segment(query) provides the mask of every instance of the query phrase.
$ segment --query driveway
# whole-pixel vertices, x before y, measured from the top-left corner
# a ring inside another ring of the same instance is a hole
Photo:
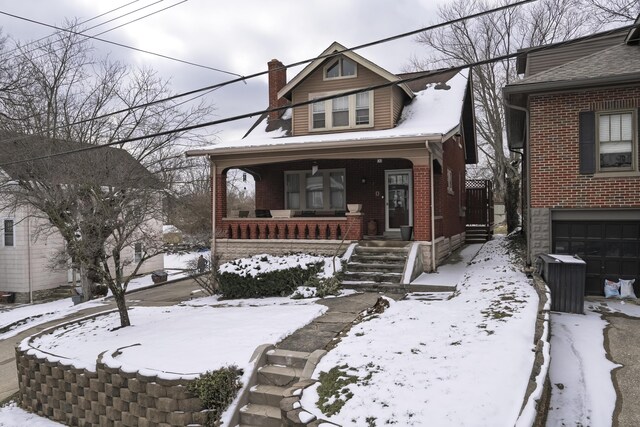
[[[0,402],[18,391],[18,385],[15,361],[15,347],[24,339],[45,329],[86,316],[115,309],[116,305],[112,299],[107,299],[105,305],[81,310],[63,318],[38,325],[24,331],[16,336],[0,341]],[[179,281],[151,287],[143,290],[138,290],[127,295],[128,306],[161,306],[174,305],[190,298],[192,292],[201,288],[191,279],[184,279]]]
[[[612,360],[623,366],[614,370],[612,374],[614,386],[616,390],[617,398],[613,419],[613,426],[640,426],[640,388],[638,384],[640,380],[640,334],[640,318],[631,317],[618,313],[608,313],[603,316],[609,324],[605,331],[605,347]]]

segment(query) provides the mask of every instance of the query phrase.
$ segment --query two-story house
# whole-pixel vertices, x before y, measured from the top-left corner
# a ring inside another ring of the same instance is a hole
[[[517,62],[518,72],[524,74],[524,78],[503,88],[507,109],[507,124],[510,149],[523,153],[523,205],[524,221],[528,242],[528,261],[533,263],[540,253],[577,254],[586,261],[586,293],[601,295],[605,279],[636,279],[636,293],[640,284],[640,151],[639,147],[640,117],[640,29],[636,28],[604,33],[576,43],[547,46],[543,49],[523,51]]]
[[[337,43],[333,44],[288,82],[285,68],[277,59],[269,62],[269,109],[290,106],[284,111],[271,111],[260,118],[244,138],[190,151],[186,155],[207,155],[211,161],[213,218],[220,255],[225,259],[263,252],[282,253],[297,250],[333,254],[343,238],[347,241],[370,239],[400,240],[402,227],[412,227],[414,241],[420,242],[424,270],[429,271],[445,256],[465,241],[465,165],[476,162],[477,154],[470,72],[441,72],[395,75]],[[225,174],[231,168],[240,168],[255,177],[256,210],[245,217],[233,217],[227,212]]]
[[[52,194],[54,188],[81,182],[98,182],[104,186],[116,188],[125,177],[130,180],[124,182],[156,183],[155,177],[125,150],[113,147],[83,152],[26,163],[11,163],[18,160],[50,154],[54,152],[84,149],[91,146],[77,142],[56,140],[40,137],[1,133],[0,138],[0,148],[2,163],[7,163],[0,171],[0,294],[13,295],[16,301],[21,303],[71,295],[71,284],[79,284],[79,275],[71,268],[71,263],[64,263],[65,251],[65,241],[59,231],[52,227],[45,214],[30,206],[13,204],[11,194],[22,191],[18,181],[33,181],[32,186],[50,187],[44,193]],[[133,235],[130,244],[122,250],[121,255],[125,265],[124,274],[131,274],[135,265],[141,258],[144,250],[143,243]],[[148,214],[143,223],[146,235],[156,235],[159,243],[162,238],[162,225],[158,215]],[[137,274],[147,273],[163,268],[164,263],[162,254],[144,261]],[[161,196],[157,202],[161,206]]]

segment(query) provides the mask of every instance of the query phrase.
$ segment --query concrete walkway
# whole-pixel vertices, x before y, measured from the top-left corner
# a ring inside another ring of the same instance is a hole
[[[18,385],[15,361],[15,347],[24,339],[45,329],[83,317],[94,314],[115,309],[116,305],[110,297],[103,306],[94,306],[74,313],[66,317],[38,325],[26,330],[15,336],[4,340],[0,340],[0,402],[18,392]],[[198,285],[191,279],[187,279],[180,281],[156,286],[142,290],[138,290],[127,295],[127,302],[129,306],[165,306],[174,305],[189,298],[192,291],[200,289]]]
[[[350,328],[355,320],[366,310],[374,306],[380,297],[379,293],[362,293],[338,298],[321,299],[317,303],[327,306],[329,310],[305,326],[299,329],[276,345],[277,348],[294,351],[311,352],[322,349],[327,350],[339,335]],[[397,299],[404,295],[387,295],[392,298]]]

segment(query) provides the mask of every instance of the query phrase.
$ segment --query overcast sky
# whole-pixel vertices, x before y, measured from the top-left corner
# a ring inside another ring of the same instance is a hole
[[[335,40],[348,47],[437,23],[437,5],[448,0],[240,0],[232,1],[188,0],[174,7],[100,36],[119,43],[244,75],[265,70],[267,61],[276,58],[287,64],[318,55]],[[111,57],[133,65],[150,66],[171,81],[174,92],[182,92],[228,80],[234,76],[179,63],[95,41],[96,55]],[[66,18],[85,20],[131,2],[133,0],[0,0],[1,11],[56,25],[62,24]],[[216,107],[214,120],[265,108],[267,104],[267,78],[263,77],[226,87],[207,96]],[[402,71],[413,55],[424,56],[425,50],[411,37],[357,52],[393,73]],[[93,30],[89,34],[97,33],[177,3],[182,0],[140,0],[90,23],[94,25],[151,4],[156,4]],[[0,24],[4,34],[22,42],[40,38],[52,32],[50,28],[0,15]],[[218,127],[220,139],[238,139],[253,120],[245,120]],[[289,80],[297,73],[298,69],[289,70]]]

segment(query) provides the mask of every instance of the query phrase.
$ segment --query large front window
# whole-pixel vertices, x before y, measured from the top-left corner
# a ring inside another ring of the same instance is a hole
[[[628,112],[602,113],[598,115],[598,138],[599,160],[599,168],[602,171],[619,170],[632,170],[634,166],[635,137],[636,133],[634,124],[636,119],[633,111]]]
[[[289,171],[285,172],[285,209],[318,210],[345,210],[345,172],[342,168],[341,170],[319,170],[314,174],[309,171]]]
[[[347,96],[342,96],[327,100],[316,102],[311,105],[311,130],[344,129],[362,127],[369,127],[373,126],[372,107],[373,96],[371,92],[364,92]],[[313,99],[327,96],[331,94],[314,94],[311,98]]]

